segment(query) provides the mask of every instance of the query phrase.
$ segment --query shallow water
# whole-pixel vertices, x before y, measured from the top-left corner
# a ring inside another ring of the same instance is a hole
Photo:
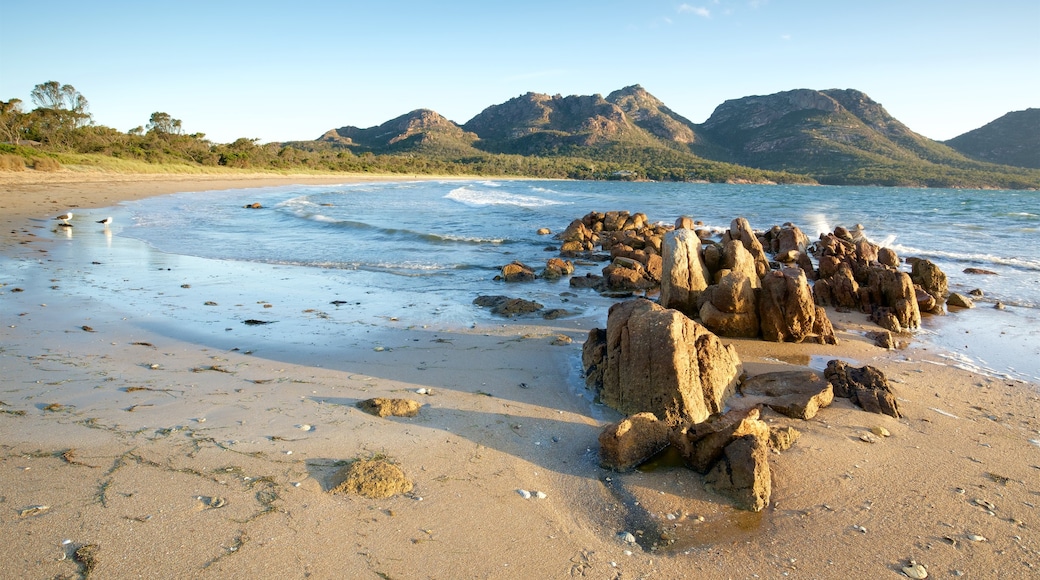
[[[216,321],[276,318],[279,329],[301,345],[324,342],[342,323],[370,325],[397,324],[460,326],[491,320],[471,302],[479,294],[506,294],[539,301],[549,308],[567,308],[577,317],[604,318],[608,302],[588,291],[571,292],[566,281],[508,285],[492,280],[501,266],[516,259],[538,268],[559,242],[535,232],[543,226],[557,232],[590,211],[626,210],[646,213],[651,221],[671,222],[686,214],[712,228],[725,228],[735,216],[745,216],[757,230],[792,221],[812,238],[839,225],[862,224],[871,240],[893,248],[902,256],[928,257],[947,273],[952,291],[984,290],[985,297],[977,309],[928,318],[920,338],[949,350],[951,363],[1040,383],[1040,205],[1040,192],[883,188],[548,181],[484,181],[427,181],[270,188],[177,194],[129,202],[84,218],[116,217],[110,232],[118,241],[133,238],[148,244],[116,243],[83,226],[57,234],[70,236],[70,251],[88,253],[91,246],[113,254],[103,267],[84,268],[83,280],[100,301],[166,311],[161,324],[181,327],[178,333],[238,333],[240,325]],[[580,266],[576,274],[598,273],[603,264]],[[970,275],[962,271],[970,267],[994,271],[996,275]],[[219,307],[201,308],[203,301],[217,302]],[[998,300],[1007,305],[1004,311],[991,307]],[[264,209],[243,208],[259,202]],[[265,308],[262,301],[281,301]]]

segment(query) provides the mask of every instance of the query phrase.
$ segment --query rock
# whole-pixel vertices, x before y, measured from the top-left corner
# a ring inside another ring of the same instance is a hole
[[[785,268],[779,271],[772,271],[762,279],[763,286],[758,305],[761,334],[764,340],[775,342],[800,342],[812,333],[816,315],[816,306],[804,272],[799,268]]]
[[[887,330],[883,330],[870,333],[867,336],[873,340],[875,345],[883,349],[891,350],[895,348],[895,343],[891,331]]]
[[[939,306],[935,298],[920,286],[915,284],[914,286],[916,299],[918,304],[918,307],[921,312],[933,312],[937,310],[937,305],[939,310],[941,310],[941,306]]]
[[[731,222],[730,229],[724,235],[723,241],[738,240],[753,257],[756,265],[756,272],[759,278],[763,277],[769,269],[768,260],[761,243],[755,235],[747,219],[742,217],[738,217]]]
[[[585,276],[573,277],[569,278],[569,284],[571,288],[581,289],[586,288],[596,289],[598,290],[606,288],[606,283],[602,276],[587,273]]]
[[[933,296],[938,304],[942,304],[945,300],[948,290],[948,285],[947,276],[943,273],[939,267],[930,261],[921,259],[914,261],[910,275],[913,282],[920,285],[927,292]]]
[[[710,275],[701,257],[701,241],[691,229],[677,229],[665,234],[662,241],[662,264],[660,304],[666,308],[673,308],[693,317],[698,312],[697,301],[700,294],[708,285]]]
[[[761,403],[786,416],[806,420],[813,418],[821,408],[829,406],[833,402],[834,394],[831,384],[813,371],[785,371],[765,373],[745,379],[738,389],[743,396],[755,398],[755,403]]]
[[[584,371],[586,387],[596,392],[597,398],[603,386],[603,372],[606,368],[607,330],[594,328],[590,330],[587,338],[583,345],[582,356],[582,363]]]
[[[860,368],[850,367],[845,361],[837,360],[830,360],[827,365],[825,376],[833,387],[835,396],[851,399],[856,404],[868,412],[884,414],[897,418],[901,416],[898,409],[898,404],[895,396],[883,373],[876,368],[868,365]]]
[[[747,435],[737,439],[725,448],[724,456],[706,476],[705,483],[711,488],[729,497],[738,508],[756,512],[760,511],[768,505],[771,494],[771,476],[768,461],[768,446],[762,438],[754,435]]]
[[[816,282],[814,289],[816,302],[821,305],[849,308],[857,308],[861,303],[859,292],[859,285],[855,279],[851,268],[846,262],[840,262],[832,274],[824,278],[821,271],[821,279]]]
[[[255,203],[245,205],[244,208],[249,209],[261,209],[263,208],[262,204],[258,202],[253,202]]]
[[[536,234],[540,236],[549,235],[553,232],[548,228],[539,228],[536,232]]]
[[[733,393],[743,367],[734,347],[722,344],[718,337],[677,310],[666,309],[648,300],[637,299],[613,305],[609,310],[606,334],[601,386],[598,390],[603,404],[627,414],[651,412],[670,425],[686,422],[699,422],[723,408],[727,398]],[[598,346],[586,343],[582,353],[597,351]],[[590,332],[589,341],[599,337]],[[591,374],[587,366],[586,377]]]
[[[492,313],[501,316],[510,317],[537,312],[544,307],[539,303],[518,298],[510,298],[506,296],[478,296],[473,303],[479,306],[490,308]]]
[[[706,289],[701,298],[702,305],[699,311],[700,318],[705,327],[720,336],[753,338],[759,335],[759,324],[757,302],[757,295],[752,285],[752,280],[743,273],[736,271],[726,271],[718,283]]]
[[[549,258],[541,275],[544,278],[553,280],[573,274],[574,270],[573,264],[568,260],[564,260],[560,258]]]
[[[723,272],[727,270],[744,274],[751,282],[752,287],[757,289],[762,287],[761,280],[754,256],[744,247],[742,243],[736,240],[732,240],[722,245],[722,252],[718,272]]]
[[[861,300],[872,308],[881,307],[889,307],[899,324],[900,329],[917,329],[920,325],[920,311],[914,284],[909,275],[905,273],[883,267],[870,268],[866,273],[867,281],[861,289]],[[894,332],[901,332],[901,330],[885,327]]]
[[[970,267],[963,270],[963,272],[967,274],[978,275],[999,275],[997,272],[989,270],[971,267]]]
[[[805,253],[809,245],[809,239],[797,226],[789,222],[780,227],[776,235],[777,245],[776,254],[782,254],[796,252],[800,254]]]
[[[340,470],[335,478],[343,481],[330,489],[330,493],[352,493],[373,499],[380,499],[411,491],[414,485],[397,466],[385,460],[358,460]]]
[[[896,252],[890,248],[882,247],[877,251],[877,261],[881,264],[893,269],[898,269],[900,265],[900,261]]]
[[[674,225],[674,230],[683,229],[694,230],[695,226],[694,222],[692,218],[688,216],[682,216],[677,218]]]
[[[737,438],[750,435],[765,441],[769,439],[769,426],[760,419],[760,411],[756,406],[748,409],[734,409],[724,414],[716,414],[704,421],[673,429],[670,438],[672,444],[679,452],[688,467],[700,473],[707,473],[724,454],[724,449]]]
[[[521,262],[515,261],[501,268],[501,277],[507,282],[521,282],[534,280],[536,277],[535,271]]]
[[[770,426],[768,445],[771,449],[782,452],[790,448],[801,435],[799,431],[789,426]]]
[[[824,308],[816,305],[816,314],[814,319],[812,332],[815,336],[817,342],[821,344],[837,345],[838,341],[834,333],[833,326]]]
[[[959,293],[951,293],[947,299],[947,305],[950,306],[960,308],[974,308],[975,304],[973,300],[967,296]]]
[[[380,417],[394,416],[403,417],[413,417],[417,415],[422,405],[416,401],[408,399],[378,398],[373,398],[367,400],[359,401],[356,406],[367,413]]]
[[[639,413],[605,427],[599,436],[601,467],[618,471],[628,471],[645,462],[662,450],[668,445],[670,428],[652,413]]]

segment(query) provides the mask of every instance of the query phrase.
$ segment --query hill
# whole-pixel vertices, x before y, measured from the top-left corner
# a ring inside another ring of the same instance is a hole
[[[1040,169],[1040,109],[1032,108],[1021,111],[1011,112],[981,127],[944,142],[947,145],[965,155],[979,160],[1007,165]]]
[[[553,96],[530,92],[488,108],[460,126],[431,111],[418,110],[371,129],[346,127],[327,132],[318,141],[359,152],[435,155],[447,160],[486,163],[496,154],[564,163],[566,176],[586,178],[634,178],[674,180],[793,182],[951,187],[1040,188],[1040,171],[1005,166],[970,158],[951,147],[914,133],[864,93],[854,90],[796,90],[730,100],[719,106],[705,123],[697,125],[672,110],[638,84],[612,92],[605,98],[600,95]]]

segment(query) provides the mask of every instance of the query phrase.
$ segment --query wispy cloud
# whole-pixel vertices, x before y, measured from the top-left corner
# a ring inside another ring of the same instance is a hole
[[[792,37],[790,34],[783,34],[779,37],[784,41],[790,41]]]
[[[711,13],[708,8],[695,6],[684,3],[678,6],[677,11],[680,13],[690,13],[705,18],[711,18]]]

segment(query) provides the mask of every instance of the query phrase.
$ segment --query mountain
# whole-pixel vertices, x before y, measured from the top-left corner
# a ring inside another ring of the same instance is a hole
[[[375,127],[365,129],[349,126],[331,130],[322,135],[318,140],[363,151],[384,152],[419,151],[472,151],[472,143],[478,139],[476,135],[465,131],[458,125],[433,111],[425,109],[418,109]]]
[[[963,154],[979,160],[1013,166],[1040,169],[1040,109],[1031,108],[1021,111],[1011,112],[977,129],[967,132],[944,143]]]
[[[882,106],[860,91],[802,89],[725,101],[703,124],[695,124],[669,108],[638,84],[612,92],[605,99],[600,95],[552,96],[530,92],[487,108],[461,126],[430,110],[418,110],[368,130],[345,126],[328,132],[319,139],[327,146],[344,147],[359,153],[419,154],[456,164],[521,171],[536,168],[540,175],[561,175],[578,178],[611,178],[618,175],[661,180],[762,181],[950,187],[1040,188],[1040,171],[999,165],[971,158],[949,146],[921,136],[887,113]],[[507,162],[495,155],[514,156]]]

